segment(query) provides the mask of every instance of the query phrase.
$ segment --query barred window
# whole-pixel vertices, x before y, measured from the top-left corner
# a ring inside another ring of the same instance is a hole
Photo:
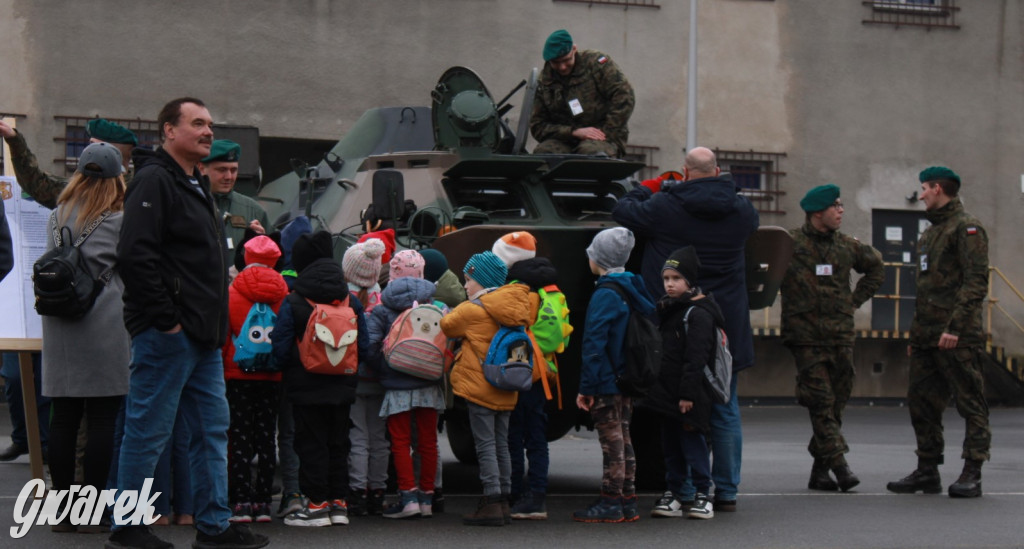
[[[660,149],[656,146],[627,144],[625,147],[625,154],[622,158],[625,160],[644,163],[644,165],[639,174],[641,180],[651,179],[660,174],[659,170],[659,166],[654,163],[654,156]]]
[[[63,166],[64,176],[70,176],[77,167],[78,159],[85,147],[89,146],[89,137],[85,127],[93,117],[68,116],[54,116],[55,120],[64,124],[64,130],[62,135],[54,138],[54,142],[63,143],[63,156],[54,159],[54,163]],[[158,122],[138,119],[128,119],[106,118],[110,121],[117,123],[131,130],[136,136],[141,147],[154,148],[159,144]]]
[[[554,2],[577,3],[592,5],[605,5],[622,6],[627,9],[630,7],[639,7],[660,9],[660,6],[652,0],[553,0]]]
[[[865,24],[880,24],[893,25],[897,27],[904,26],[924,27],[929,30],[933,28],[940,28],[959,29],[960,25],[956,22],[956,16],[960,8],[956,6],[956,0],[865,0],[861,3],[870,9],[870,17],[861,21]]]
[[[731,173],[734,181],[741,190],[741,194],[749,198],[760,213],[786,214],[781,207],[780,197],[786,193],[781,189],[780,178],[786,175],[780,168],[780,160],[786,157],[785,153],[749,151],[738,151],[714,149],[721,171]]]

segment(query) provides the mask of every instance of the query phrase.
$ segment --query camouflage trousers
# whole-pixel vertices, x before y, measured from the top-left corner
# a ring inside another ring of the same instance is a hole
[[[622,148],[617,143],[610,141],[586,140],[581,141],[574,139],[570,142],[563,141],[558,139],[548,139],[538,144],[534,149],[533,154],[577,154],[595,156],[593,155],[603,154],[613,158],[621,157],[623,152]]]
[[[990,458],[991,433],[989,425],[989,409],[984,393],[980,348],[960,348],[950,351],[944,351],[937,348],[913,348],[908,391],[908,404],[917,443],[917,454],[920,458],[932,460],[942,463],[944,450],[942,416],[952,395],[958,412],[967,423],[961,458],[984,461]]]
[[[633,406],[631,398],[623,395],[597,395],[591,408],[591,416],[601,444],[603,459],[602,494],[609,496],[631,496],[635,494],[636,461],[630,434],[630,424]]]
[[[808,409],[813,433],[808,448],[809,453],[817,460],[830,464],[835,459],[850,451],[841,431],[843,412],[850,396],[855,375],[852,346],[790,346],[795,359],[798,373],[796,379],[796,395],[800,404]]]

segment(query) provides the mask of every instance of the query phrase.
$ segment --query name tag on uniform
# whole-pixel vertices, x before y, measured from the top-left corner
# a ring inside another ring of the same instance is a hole
[[[226,244],[228,249],[234,249],[233,239],[231,237],[227,237],[226,240]]]
[[[817,264],[816,267],[816,276],[832,276],[833,272],[833,266],[830,264]]]
[[[573,116],[577,116],[583,113],[583,109],[579,100],[574,98],[569,101],[569,106]]]
[[[927,254],[921,254],[920,257],[920,269],[922,272],[928,270],[928,258]]]

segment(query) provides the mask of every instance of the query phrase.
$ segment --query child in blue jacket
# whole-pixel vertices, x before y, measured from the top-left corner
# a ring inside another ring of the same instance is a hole
[[[642,279],[624,268],[635,242],[632,232],[622,227],[615,227],[597,233],[587,251],[591,272],[598,276],[597,286],[588,306],[583,335],[581,376],[576,404],[579,408],[590,412],[602,447],[604,468],[600,498],[588,508],[574,513],[574,520],[582,522],[614,522],[633,521],[638,519],[635,483],[636,462],[629,429],[633,405],[631,397],[621,394],[615,380],[625,365],[624,346],[630,309],[649,316],[655,307]],[[628,303],[605,284],[614,284],[620,287],[630,299]]]

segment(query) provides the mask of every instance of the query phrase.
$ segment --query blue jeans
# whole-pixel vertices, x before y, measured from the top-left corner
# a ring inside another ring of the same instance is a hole
[[[12,426],[11,438],[13,443],[28,448],[28,443],[24,409],[19,361],[19,353],[13,352],[4,352],[0,374],[5,380],[4,393],[9,410]],[[45,450],[48,445],[48,436],[50,420],[50,398],[41,395],[41,353],[32,353],[38,420],[40,434],[41,448]]]
[[[194,511],[189,458],[189,447],[191,436],[179,414],[179,418],[175,422],[170,443],[165,447],[159,458],[154,475],[153,490],[161,492],[154,505],[157,513],[171,518],[171,513],[179,515],[192,515]]]
[[[741,417],[736,393],[738,376],[734,373],[731,383],[730,400],[728,404],[713,404],[710,422],[710,433],[707,437],[713,459],[712,463],[711,476],[715,486],[715,499],[723,501],[736,501],[741,474],[742,442]],[[691,478],[687,477],[681,492],[682,499],[693,499],[695,491]],[[666,480],[669,487],[680,481],[671,471],[666,471]]]
[[[124,432],[119,461],[118,490],[141,490],[145,479],[153,477],[160,456],[171,440],[176,418],[180,418],[190,433],[189,458],[191,469],[191,483],[196,527],[208,535],[216,535],[226,530],[231,511],[228,505],[227,452],[227,436],[229,416],[220,350],[199,348],[183,331],[170,335],[150,328],[132,338],[132,360],[129,392],[127,396]]]
[[[535,383],[529,391],[520,392],[516,406],[512,412],[509,423],[509,449],[511,458],[512,486],[512,496],[518,496],[528,490],[533,492],[546,493],[548,483],[549,451],[546,436],[548,418],[544,408],[546,401],[542,383]],[[527,471],[526,464],[527,458],[529,463],[527,485],[524,490],[523,477]]]

